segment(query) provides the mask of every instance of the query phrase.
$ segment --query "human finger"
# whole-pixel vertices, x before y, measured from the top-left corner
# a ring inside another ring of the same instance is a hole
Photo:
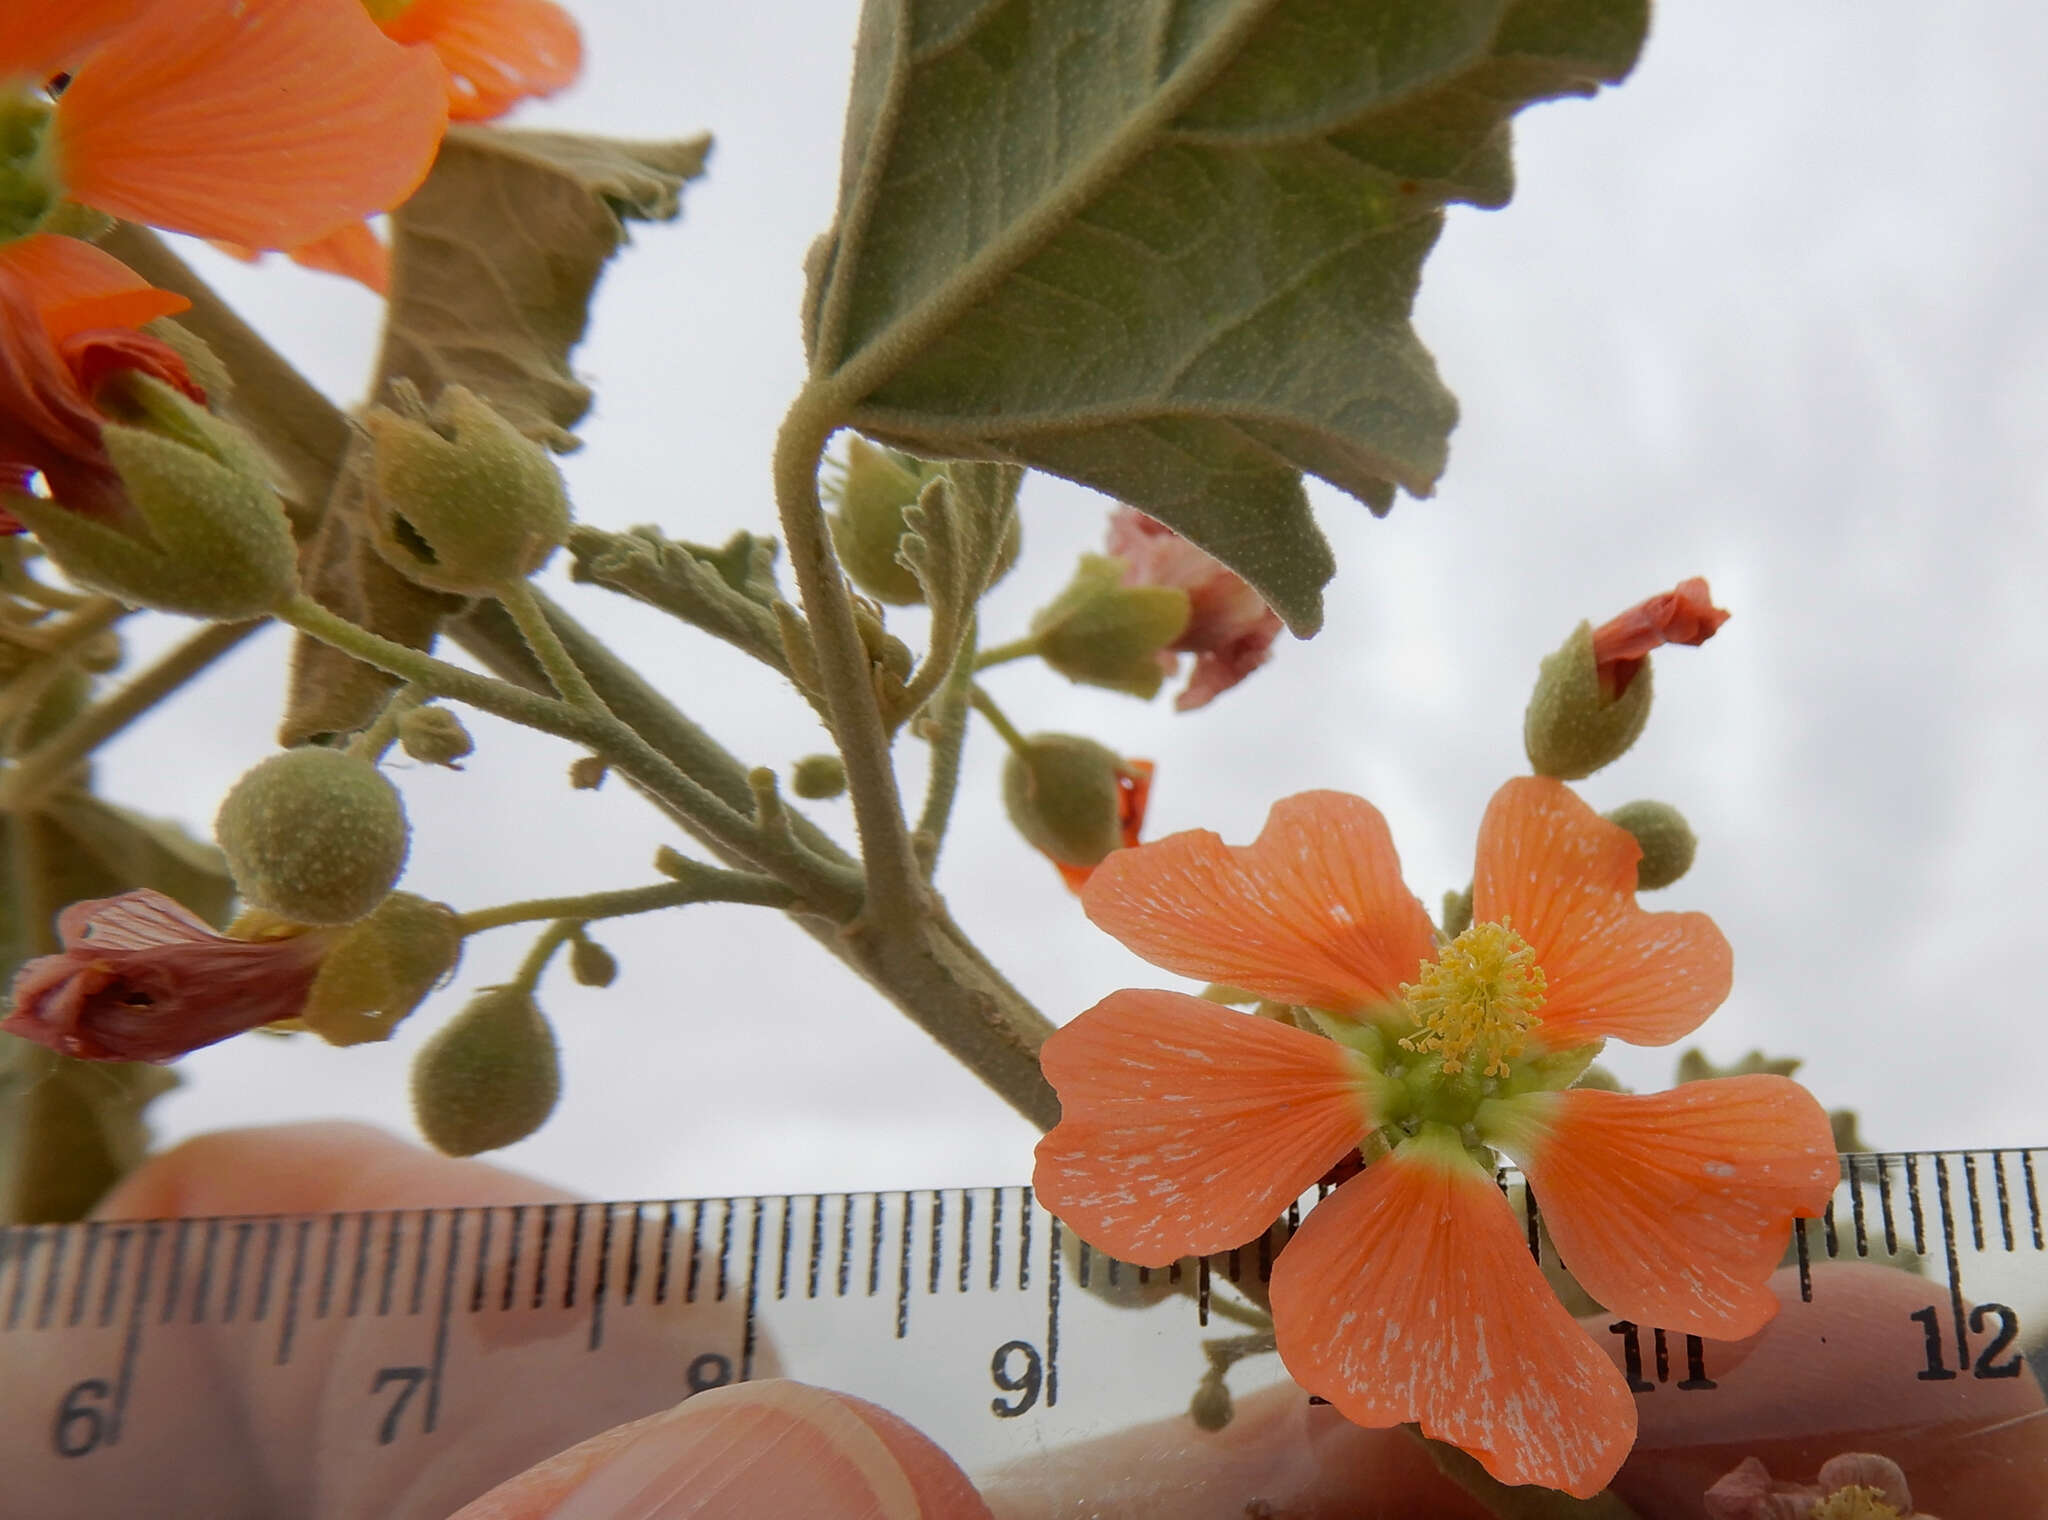
[[[606,1432],[530,1469],[459,1511],[454,1520],[746,1520],[772,1516],[804,1516],[806,1520],[993,1520],[968,1478],[941,1449],[903,1420],[865,1401],[790,1381],[768,1380],[707,1391],[663,1413]]]

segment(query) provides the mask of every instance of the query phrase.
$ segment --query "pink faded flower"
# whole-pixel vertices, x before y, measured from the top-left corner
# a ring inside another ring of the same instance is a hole
[[[1130,507],[1120,506],[1112,513],[1107,536],[1107,552],[1125,562],[1124,585],[1176,587],[1188,593],[1190,618],[1182,634],[1157,657],[1170,676],[1177,670],[1179,653],[1192,653],[1196,659],[1188,684],[1175,701],[1176,710],[1187,712],[1203,706],[1265,663],[1283,626],[1281,619],[1239,575],[1162,524]]]
[[[1817,1483],[1813,1485],[1774,1481],[1762,1461],[1752,1456],[1713,1485],[1703,1498],[1709,1520],[1937,1520],[1915,1509],[1903,1472],[1891,1459],[1871,1453],[1846,1453],[1830,1459],[1819,1471]]]
[[[1714,607],[1706,579],[1692,576],[1669,592],[1653,596],[1602,625],[1593,633],[1593,650],[1602,693],[1611,701],[1623,694],[1652,651],[1666,644],[1700,645],[1707,641],[1731,615],[1728,611]]]
[[[153,890],[140,889],[107,899],[83,901],[67,907],[58,918],[63,952],[28,961],[13,980],[11,1008],[0,1029],[78,1059],[164,1062],[261,1025],[299,1014],[335,936],[322,930],[271,940],[239,940],[219,934],[179,903]]]

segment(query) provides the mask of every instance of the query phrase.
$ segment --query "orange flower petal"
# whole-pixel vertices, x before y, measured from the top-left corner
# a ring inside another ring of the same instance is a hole
[[[1611,1310],[1644,1325],[1729,1341],[1756,1333],[1778,1310],[1767,1281],[1783,1254],[1794,1216],[1819,1217],[1836,1187],[1839,1168],[1827,1113],[1800,1085],[1780,1076],[1752,1075],[1693,1082],[1653,1096],[1580,1089],[1513,1100],[1498,1106],[1520,1110],[1517,1137],[1500,1141],[1524,1168],[1563,1261],[1591,1295]]]
[[[573,83],[580,73],[582,58],[580,33],[572,16],[550,0],[415,0],[382,26],[395,42],[430,46],[446,69],[448,114],[455,121],[488,120],[503,115],[524,99],[551,95]]]
[[[1564,784],[1546,777],[1510,779],[1494,796],[1481,823],[1473,892],[1475,920],[1508,923],[1531,944],[1547,979],[1547,993],[1534,1038],[1555,1050],[1612,1036],[1643,1046],[1669,1044],[1694,1030],[1725,999],[1732,981],[1732,950],[1712,920],[1700,913],[1649,913],[1635,905],[1634,891],[1640,848],[1626,830],[1603,819]]]
[[[1434,952],[1434,932],[1427,912],[1401,881],[1398,859],[1384,818],[1369,802],[1340,793],[1318,790],[1276,803],[1257,841],[1248,847],[1227,846],[1212,831],[1189,831],[1111,855],[1098,867],[1083,896],[1084,909],[1096,924],[1155,965],[1189,976],[1229,983],[1277,1000],[1345,1014],[1398,1000],[1400,988]]]
[[[191,304],[184,296],[154,287],[113,256],[85,241],[58,235],[38,234],[0,245],[0,266],[20,279],[53,340],[84,330],[113,327],[139,327],[153,319],[186,310]]]
[[[1551,1293],[1492,1177],[1467,1158],[1454,1139],[1438,1148],[1424,1137],[1371,1164],[1317,1207],[1278,1257],[1270,1286],[1278,1353],[1293,1379],[1355,1423],[1378,1428],[1415,1420],[1426,1434],[1465,1449],[1503,1484],[1544,1484],[1586,1499],[1598,1493],[1621,1465],[1635,1436],[1636,1410],[1622,1375]]]
[[[131,21],[149,0],[20,0],[0,8],[0,77],[23,76],[39,85],[76,65],[93,44]]]
[[[1371,1130],[1367,1091],[1377,1079],[1359,1056],[1332,1040],[1179,993],[1128,989],[1113,994],[1056,1032],[1042,1050],[1043,1069],[1062,1099],[1062,1120],[1038,1145],[1034,1182],[1039,1200],[1092,1244],[1130,1262],[1151,1266],[1237,1246],[1256,1236]]]
[[[446,124],[442,71],[428,51],[402,48],[381,34],[357,0],[177,0],[158,4],[91,53],[58,101],[56,127],[60,174],[71,198],[108,212],[178,231],[270,248],[302,246],[403,200],[427,173]]]
[[[288,256],[303,267],[352,279],[379,295],[387,293],[389,276],[389,250],[373,229],[364,222],[352,222],[323,238],[288,250]]]

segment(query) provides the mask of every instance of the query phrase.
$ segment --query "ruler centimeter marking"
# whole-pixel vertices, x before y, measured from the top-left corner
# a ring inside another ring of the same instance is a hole
[[[1040,1209],[1027,1188],[369,1211],[335,1215],[120,1221],[0,1229],[0,1335],[106,1346],[102,1374],[74,1382],[59,1416],[91,1414],[93,1447],[117,1445],[149,1370],[147,1349],[153,1334],[262,1334],[263,1365],[291,1365],[307,1324],[339,1316],[418,1325],[414,1365],[380,1370],[378,1382],[401,1373],[420,1394],[408,1427],[431,1433],[448,1421],[454,1325],[466,1315],[570,1314],[583,1352],[602,1354],[616,1313],[670,1303],[735,1304],[733,1356],[706,1351],[689,1364],[691,1390],[755,1376],[777,1306],[812,1302],[851,1317],[870,1299],[883,1322],[868,1332],[898,1343],[911,1338],[922,1301],[986,1300],[988,1325],[1016,1336],[1003,1304],[1015,1296],[1042,1299],[1042,1340],[1004,1340],[992,1365],[999,1417],[1062,1403],[1067,1311],[1075,1294],[1117,1297],[1157,1284],[1180,1296],[1194,1326],[1209,1327],[1219,1271],[1231,1282],[1264,1281],[1301,1218],[1301,1204],[1244,1248],[1161,1269],[1140,1268],[1093,1249]],[[1912,1314],[1925,1334],[1923,1380],[2019,1376],[2026,1353],[2015,1308],[1966,1296],[1965,1273],[2046,1246],[2033,1151],[1868,1154],[1842,1158],[1849,1220],[1840,1228],[1835,1203],[1791,1232],[1801,1300],[1815,1298],[1818,1260],[1922,1259],[1935,1268],[1928,1307]],[[1630,1386],[1644,1394],[1667,1382],[1687,1391],[1714,1389],[1708,1344],[1686,1336],[1683,1357],[1666,1331],[1617,1321]],[[1513,1194],[1533,1259],[1543,1261],[1541,1211],[1527,1187]],[[2032,1279],[2048,1289],[2048,1263]]]

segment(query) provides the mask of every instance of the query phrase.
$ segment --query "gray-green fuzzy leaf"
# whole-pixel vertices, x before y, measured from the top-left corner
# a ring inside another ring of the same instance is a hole
[[[1242,573],[1301,634],[1315,631],[1333,561],[1308,509],[1301,473],[1315,473],[1383,512],[1398,486],[1424,496],[1441,473],[1456,407],[1408,320],[1420,268],[1452,201],[1498,207],[1511,193],[1508,121],[1522,105],[1620,80],[1634,63],[1648,22],[1643,0],[869,0],[860,29],[837,222],[813,253],[807,324],[814,375],[862,431],[923,454],[1009,459],[1077,479],[1143,508]]]

